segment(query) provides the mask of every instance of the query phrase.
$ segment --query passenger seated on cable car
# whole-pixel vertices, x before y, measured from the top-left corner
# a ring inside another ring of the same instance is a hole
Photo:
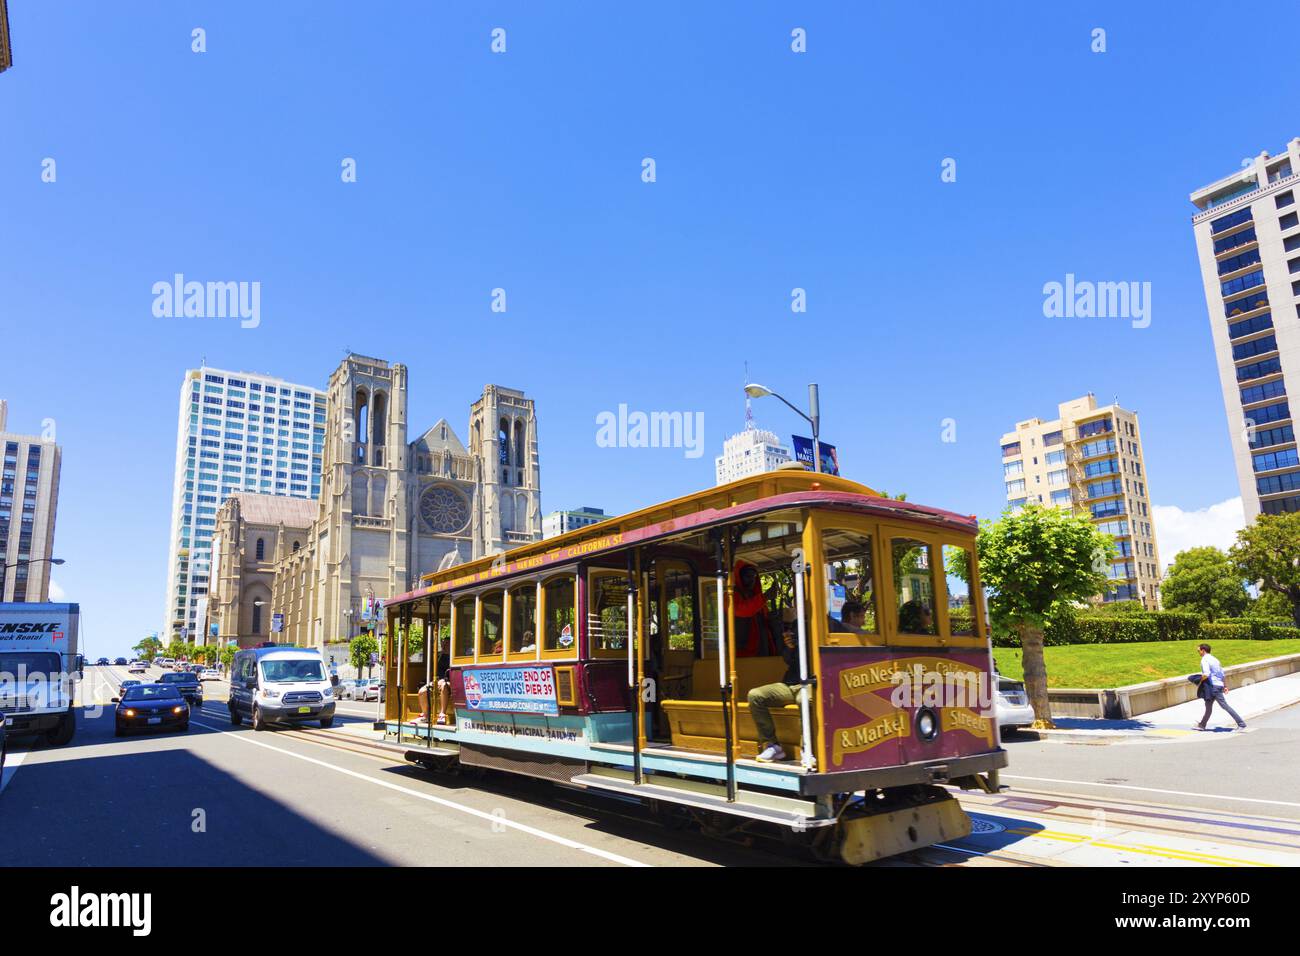
[[[796,632],[788,625],[783,632],[781,655],[787,666],[785,674],[780,682],[754,687],[747,695],[748,709],[758,731],[758,753],[756,759],[762,762],[782,761],[787,759],[787,755],[777,740],[775,726],[770,709],[796,704],[801,683]]]
[[[529,630],[524,632],[523,639],[523,645],[518,649],[518,653],[528,652],[532,652],[536,651],[536,642],[533,631]]]
[[[777,653],[772,623],[768,614],[767,597],[762,590],[758,569],[748,561],[738,560],[733,569],[733,594],[732,603],[735,620],[736,657],[771,656]]]
[[[920,601],[912,600],[903,604],[899,609],[899,629],[901,633],[922,634],[934,634],[933,617],[930,608]]]
[[[845,633],[866,634],[865,625],[866,609],[861,603],[854,601],[846,601],[841,609],[841,616],[838,621],[833,617],[829,617],[829,631],[833,633]]]

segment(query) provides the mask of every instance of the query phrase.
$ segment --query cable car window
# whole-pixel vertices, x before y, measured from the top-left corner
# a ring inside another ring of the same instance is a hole
[[[407,659],[411,664],[423,663],[423,658],[427,628],[423,614],[412,617],[406,636]]]
[[[971,567],[970,553],[968,549],[955,545],[946,544],[942,546],[945,579],[947,592],[950,631],[952,636],[972,636],[976,634],[975,623],[976,606],[972,600],[970,591]]]
[[[619,572],[608,573],[594,572],[589,576],[588,631],[592,655],[596,656],[627,653],[627,605],[628,587],[627,576]]]
[[[892,538],[891,543],[892,563],[899,632],[908,634],[933,635],[937,633],[933,610],[935,590],[930,545],[925,542],[908,538]]]
[[[455,621],[454,656],[458,658],[473,658],[474,654],[475,626],[475,601],[472,597],[456,602],[454,615]]]
[[[544,584],[543,591],[544,637],[543,651],[565,654],[573,653],[576,647],[576,602],[575,577],[566,575],[552,579]]]
[[[692,585],[692,576],[688,569],[671,567],[663,573],[663,591],[668,639],[668,648],[674,650],[694,650],[695,595]]]
[[[510,654],[531,653],[537,650],[536,629],[537,593],[535,584],[530,583],[524,586],[513,589],[510,593]]]
[[[823,532],[824,578],[827,590],[828,632],[834,634],[879,634],[877,609],[872,536],[856,530],[829,529]]]
[[[701,576],[699,580],[700,598],[701,657],[717,659],[719,652],[718,602],[716,578]]]
[[[481,595],[481,628],[479,646],[479,660],[488,657],[500,657],[503,652],[504,631],[503,626],[503,592],[498,591]]]

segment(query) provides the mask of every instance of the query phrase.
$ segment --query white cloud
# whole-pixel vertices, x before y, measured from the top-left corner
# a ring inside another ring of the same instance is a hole
[[[51,578],[49,585],[49,595],[51,602],[62,603],[66,601],[66,594],[58,582]]]
[[[1152,512],[1162,562],[1167,566],[1173,563],[1178,553],[1193,547],[1214,546],[1226,551],[1235,543],[1237,531],[1245,526],[1243,499],[1238,496],[1200,510],[1186,511],[1176,506],[1153,505]]]

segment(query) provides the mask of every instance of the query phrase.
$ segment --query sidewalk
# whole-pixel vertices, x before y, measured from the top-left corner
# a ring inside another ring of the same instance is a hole
[[[1204,702],[1198,698],[1190,701],[1128,719],[1062,717],[1055,719],[1056,730],[1030,730],[1046,739],[1057,738],[1087,739],[1098,741],[1120,738],[1147,737],[1175,737],[1198,734],[1193,728],[1204,716]],[[1300,672],[1229,690],[1226,695],[1227,701],[1249,725],[1253,719],[1281,708],[1300,702]],[[1231,718],[1216,703],[1205,733],[1226,734],[1237,731]]]

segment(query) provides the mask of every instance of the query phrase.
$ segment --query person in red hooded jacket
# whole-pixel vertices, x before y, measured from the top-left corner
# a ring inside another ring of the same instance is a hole
[[[735,623],[736,657],[770,656],[777,653],[768,611],[767,598],[762,589],[758,569],[748,561],[738,560],[733,567],[733,604]]]

